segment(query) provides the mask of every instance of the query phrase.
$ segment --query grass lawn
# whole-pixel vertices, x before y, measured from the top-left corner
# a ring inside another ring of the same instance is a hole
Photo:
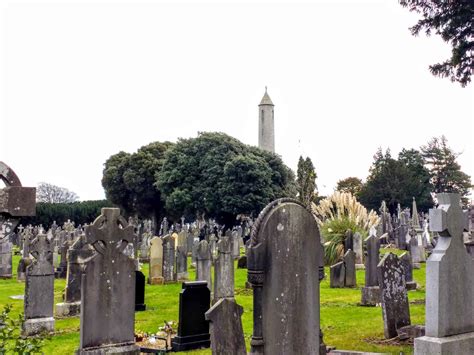
[[[357,306],[361,296],[360,288],[364,283],[364,270],[357,270],[358,289],[330,289],[329,284],[329,271],[326,267],[326,279],[321,282],[321,325],[324,335],[325,343],[338,348],[365,351],[412,354],[413,350],[412,346],[379,345],[377,341],[383,340],[383,327],[382,312],[380,307],[363,307]],[[135,331],[156,332],[164,321],[178,321],[178,307],[181,284],[157,285],[146,285],[145,301],[147,306],[147,311],[136,313]],[[79,346],[79,317],[65,319],[56,319],[56,332],[52,338],[46,342],[43,349],[46,354],[72,354]],[[252,291],[244,288],[247,275],[246,270],[236,268],[235,281],[236,301],[245,308],[242,319],[248,350],[252,329]],[[13,305],[12,315],[14,316],[23,311],[23,301],[9,298],[14,295],[20,295],[24,293],[24,283],[16,281],[16,274],[12,280],[0,280],[0,306],[9,303]],[[422,268],[414,271],[414,278],[419,285],[419,290],[409,292],[410,302],[424,300],[425,296],[425,264]],[[425,307],[423,301],[410,304],[410,309],[412,324],[424,324]],[[65,280],[57,279],[55,283],[55,303],[61,302],[61,296],[65,286]],[[189,352],[193,354],[211,354],[209,349]],[[13,256],[13,266],[15,274],[19,256]],[[190,269],[190,279],[194,280],[196,270]],[[142,270],[147,276],[148,272],[148,265],[144,265]],[[394,250],[381,250],[381,253]]]

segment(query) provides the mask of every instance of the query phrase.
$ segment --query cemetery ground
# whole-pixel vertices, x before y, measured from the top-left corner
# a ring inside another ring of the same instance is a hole
[[[341,349],[378,352],[413,354],[413,345],[384,339],[383,328],[382,311],[380,307],[364,307],[358,306],[361,296],[360,288],[364,285],[364,270],[357,270],[357,288],[329,288],[329,268],[325,268],[326,277],[321,283],[321,325],[326,344]],[[145,302],[147,307],[146,311],[135,312],[135,332],[156,333],[165,321],[174,321],[177,328],[178,319],[180,283],[163,285],[146,285]],[[54,335],[46,341],[43,350],[45,354],[72,354],[79,347],[79,316],[70,318],[56,319]],[[235,289],[236,301],[245,309],[242,318],[244,332],[248,350],[252,331],[253,303],[252,290],[244,288],[247,278],[247,269],[238,269],[235,264]],[[24,282],[16,281],[16,271],[20,256],[14,255],[13,262],[14,278],[7,280],[0,280],[0,305],[3,309],[4,304],[13,304],[11,315],[16,318],[18,314],[23,312],[23,301],[9,298],[12,296],[24,294]],[[423,324],[425,319],[425,264],[422,264],[421,269],[414,269],[413,276],[419,286],[418,290],[408,292],[410,304],[410,312],[412,324]],[[55,279],[55,304],[62,301],[62,295],[65,285],[65,279]],[[195,354],[211,354],[209,349],[188,352]],[[189,268],[189,280],[195,280],[195,269]],[[381,249],[381,254],[390,251],[401,255],[401,251],[390,249]],[[148,264],[143,264],[142,271],[148,277]],[[188,265],[192,264],[189,259]]]

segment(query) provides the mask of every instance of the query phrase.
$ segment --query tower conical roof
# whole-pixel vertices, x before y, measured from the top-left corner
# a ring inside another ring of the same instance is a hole
[[[274,106],[273,102],[272,101],[267,92],[267,87],[265,87],[265,93],[259,105],[270,105]]]

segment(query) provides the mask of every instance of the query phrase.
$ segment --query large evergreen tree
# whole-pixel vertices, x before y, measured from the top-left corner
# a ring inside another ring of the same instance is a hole
[[[461,167],[456,160],[461,153],[456,153],[449,147],[445,136],[432,138],[427,144],[421,147],[421,151],[424,158],[429,169],[431,180],[433,187],[433,192],[437,193],[442,192],[455,192],[460,194],[463,198],[464,203],[467,202],[466,198],[472,185],[470,176],[461,171]]]
[[[362,180],[356,177],[349,177],[338,181],[336,187],[335,191],[346,192],[350,193],[354,196],[358,198],[358,197],[363,185]]]
[[[313,164],[310,158],[308,156],[305,160],[301,155],[299,158],[297,170],[297,178],[296,182],[298,190],[298,198],[305,206],[309,206],[315,199],[317,195],[317,188],[316,181],[317,175]]]

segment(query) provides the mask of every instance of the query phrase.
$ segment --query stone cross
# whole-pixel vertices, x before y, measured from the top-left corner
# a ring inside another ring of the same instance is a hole
[[[90,225],[85,230],[86,241],[95,249],[96,253],[86,264],[85,273],[82,277],[81,300],[80,343],[79,354],[85,354],[92,349],[99,352],[106,352],[134,354],[139,354],[139,347],[135,345],[134,333],[135,299],[135,264],[133,259],[123,254],[125,247],[134,240],[134,228],[121,216],[119,208],[103,208],[99,217]]]
[[[25,298],[24,307],[25,321],[23,327],[23,334],[29,336],[38,334],[42,332],[50,332],[54,331],[53,305],[54,305],[54,274],[52,252],[50,242],[45,234],[39,234],[36,238],[32,240],[30,247],[30,252],[32,256],[32,260],[31,264],[27,266],[26,271]]]
[[[474,261],[467,252],[463,242],[463,232],[467,227],[467,219],[460,206],[460,195],[452,193],[441,193],[436,196],[439,203],[438,209],[430,209],[429,220],[431,231],[439,234],[438,241],[436,246],[427,262],[426,277],[426,337],[415,338],[415,354],[428,354],[429,351],[440,354],[457,353],[471,353],[474,348]]]

